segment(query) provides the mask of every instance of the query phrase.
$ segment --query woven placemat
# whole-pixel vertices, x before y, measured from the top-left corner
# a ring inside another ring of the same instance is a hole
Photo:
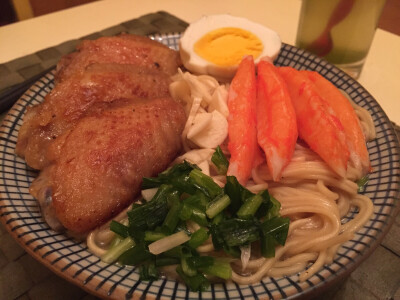
[[[172,33],[183,32],[189,24],[168,13],[163,11],[155,12],[140,17],[83,37],[65,42],[56,46],[45,49],[0,65],[0,112],[7,110],[19,97],[27,88],[43,75],[53,68],[62,56],[72,52],[81,40],[96,39],[100,37],[117,35],[124,32],[127,33],[142,35],[149,35],[159,33]]]

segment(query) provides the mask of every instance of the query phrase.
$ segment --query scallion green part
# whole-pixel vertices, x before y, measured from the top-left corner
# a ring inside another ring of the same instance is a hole
[[[214,264],[215,260],[213,257],[209,256],[194,256],[189,258],[188,257],[188,262],[192,267],[196,269],[209,267],[210,266]]]
[[[201,273],[197,273],[197,274],[191,277],[186,275],[183,271],[181,266],[179,265],[176,269],[177,273],[178,273],[185,283],[190,289],[192,291],[196,292],[201,291],[205,291],[209,288],[210,284],[209,280],[202,274]]]
[[[258,194],[247,199],[241,206],[237,212],[237,216],[240,218],[244,219],[252,217],[257,211],[258,209],[261,205],[263,201],[262,195]]]
[[[357,182],[358,188],[358,192],[360,193],[364,191],[365,187],[369,181],[369,177],[370,176],[366,175],[364,176],[360,179]]]
[[[244,202],[249,198],[255,195],[240,184],[235,176],[227,176],[226,179],[227,181],[225,186],[224,189],[225,194],[227,194],[231,200],[231,204],[230,204],[228,209],[231,214],[236,214],[236,213]]]
[[[275,240],[271,235],[267,234],[266,234],[261,237],[260,246],[261,244],[261,252],[262,256],[266,258],[270,258],[275,256],[275,248],[277,244]]]
[[[219,197],[218,197],[208,204],[206,212],[208,218],[212,219],[221,212],[228,207],[231,202],[231,201],[228,195],[225,194]]]
[[[119,243],[117,244],[113,247],[108,250],[101,258],[102,261],[106,263],[111,263],[117,260],[122,255],[135,246],[135,242],[134,241],[131,237],[127,237]]]
[[[152,231],[145,231],[144,236],[144,241],[149,242],[153,242],[161,239],[167,236],[166,235],[166,234],[160,232]]]
[[[188,203],[183,203],[182,208],[180,211],[179,215],[180,219],[185,221],[187,220],[191,220],[202,226],[206,226],[209,224],[208,223],[205,212],[198,208]]]
[[[210,176],[208,176],[197,169],[193,169],[190,173],[189,175],[190,181],[196,188],[202,192],[208,197],[212,199],[213,198],[222,193],[222,188],[217,184],[214,181]]]
[[[191,239],[187,242],[187,245],[192,248],[195,249],[201,245],[209,238],[209,234],[207,230],[206,229],[202,227],[196,231],[191,235]]]
[[[196,268],[192,265],[188,263],[188,257],[182,257],[181,260],[181,265],[183,273],[188,276],[191,277],[195,276],[197,273],[197,272]]]
[[[206,274],[215,276],[226,280],[231,278],[232,274],[232,269],[229,262],[217,259],[214,259],[214,260],[213,264],[208,266],[202,267],[200,267],[200,270]]]
[[[110,224],[110,230],[117,234],[123,238],[125,238],[129,236],[129,228],[126,226],[114,220],[112,220]]]
[[[256,219],[248,220],[239,219],[234,219],[222,220],[219,224],[210,226],[210,231],[212,235],[212,239],[215,249],[217,250],[228,247],[240,246],[246,244],[259,240],[260,236],[259,231],[259,221],[255,220]]]
[[[280,215],[280,211],[281,205],[279,201],[274,198],[275,197],[269,196],[270,199],[267,212],[264,219],[268,220],[276,217]]]
[[[261,224],[261,228],[264,235],[268,234],[272,236],[280,245],[284,245],[288,234],[290,219],[286,217],[275,217],[269,220],[268,220]]]
[[[172,187],[168,185],[162,185],[158,190],[152,200],[142,205],[133,207],[130,211],[127,212],[130,226],[133,227],[133,230],[141,231],[154,228],[158,225],[162,224],[169,211],[167,200],[168,195],[172,192]]]
[[[275,257],[275,248],[278,244],[283,245],[285,244],[288,233],[289,227],[289,218],[278,217],[274,217],[274,218],[267,220],[263,223],[260,226],[262,232],[261,243],[261,252],[264,257]]]
[[[145,189],[151,188],[158,187],[164,184],[170,185],[181,192],[185,192],[191,194],[195,193],[197,189],[193,184],[189,182],[189,175],[191,171],[195,169],[199,169],[197,166],[186,161],[182,162],[184,163],[177,164],[173,166],[167,170],[159,174],[158,177],[150,178],[144,177],[142,183],[142,188]]]
[[[218,174],[222,175],[226,175],[229,166],[229,162],[228,160],[222,151],[219,145],[212,156],[211,160],[217,169]]]
[[[179,258],[165,257],[159,257],[157,256],[155,260],[155,266],[158,267],[173,265],[176,265],[180,263],[180,259]]]
[[[138,265],[154,257],[148,250],[147,246],[145,244],[141,243],[142,244],[138,244],[124,252],[118,259],[119,262],[123,265]]]
[[[154,262],[148,262],[150,263],[146,263],[139,266],[139,272],[140,280],[147,281],[151,281],[158,280],[159,278],[159,272]]]
[[[179,198],[179,194],[175,192],[176,193],[172,193],[168,199],[168,202],[170,202],[170,208],[163,222],[162,226],[165,231],[171,233],[173,233],[179,222],[179,214],[181,210],[182,206]]]

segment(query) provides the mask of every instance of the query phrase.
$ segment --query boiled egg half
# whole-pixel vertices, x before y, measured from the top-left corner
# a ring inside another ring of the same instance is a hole
[[[278,56],[281,46],[281,40],[278,33],[264,26],[241,17],[237,17],[225,14],[220,15],[215,15],[205,16],[193,23],[191,23],[182,36],[179,43],[182,62],[186,69],[196,74],[207,74],[213,76],[222,81],[228,81],[232,79],[242,58],[246,55],[252,55],[256,64],[263,57],[268,57],[272,61]]]

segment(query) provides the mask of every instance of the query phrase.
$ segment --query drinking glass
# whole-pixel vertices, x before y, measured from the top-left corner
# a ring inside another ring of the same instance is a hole
[[[302,0],[302,5],[296,41],[296,46],[307,50],[319,56],[336,65],[354,78],[358,78],[371,45],[377,26],[382,11],[386,0]]]

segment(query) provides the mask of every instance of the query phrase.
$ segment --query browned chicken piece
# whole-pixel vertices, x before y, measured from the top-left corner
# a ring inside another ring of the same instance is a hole
[[[153,176],[164,170],[176,156],[181,148],[180,137],[186,118],[185,113],[181,105],[170,98],[161,98],[152,100],[124,99],[108,103],[98,103],[92,106],[87,115],[79,120],[74,127],[62,134],[51,146],[49,150],[54,161],[50,166],[46,167],[32,185],[30,191],[40,202],[47,221],[54,229],[60,229],[51,217],[53,210],[58,219],[65,228],[76,233],[84,233],[100,225],[129,205],[140,191],[140,186],[143,176]]]
[[[57,82],[64,80],[75,73],[83,72],[86,67],[94,63],[107,63],[130,64],[145,66],[154,70],[159,70],[164,72],[169,75],[174,75],[177,71],[177,69],[181,63],[178,52],[171,49],[166,46],[147,37],[127,34],[111,37],[103,37],[96,40],[86,40],[77,46],[77,52],[75,52],[63,57],[58,64],[55,77]]]
[[[16,152],[19,156],[24,157],[28,165],[36,169],[43,169],[49,162],[47,155],[47,150],[50,144],[61,134],[76,123],[95,102],[109,102],[121,98],[130,98],[134,97],[149,98],[165,97],[169,95],[170,76],[162,72],[135,65],[105,64],[94,64],[87,67],[85,73],[77,73],[59,83],[55,87],[46,97],[44,102],[34,107],[29,108],[24,118],[24,122],[20,130],[16,148]]]

